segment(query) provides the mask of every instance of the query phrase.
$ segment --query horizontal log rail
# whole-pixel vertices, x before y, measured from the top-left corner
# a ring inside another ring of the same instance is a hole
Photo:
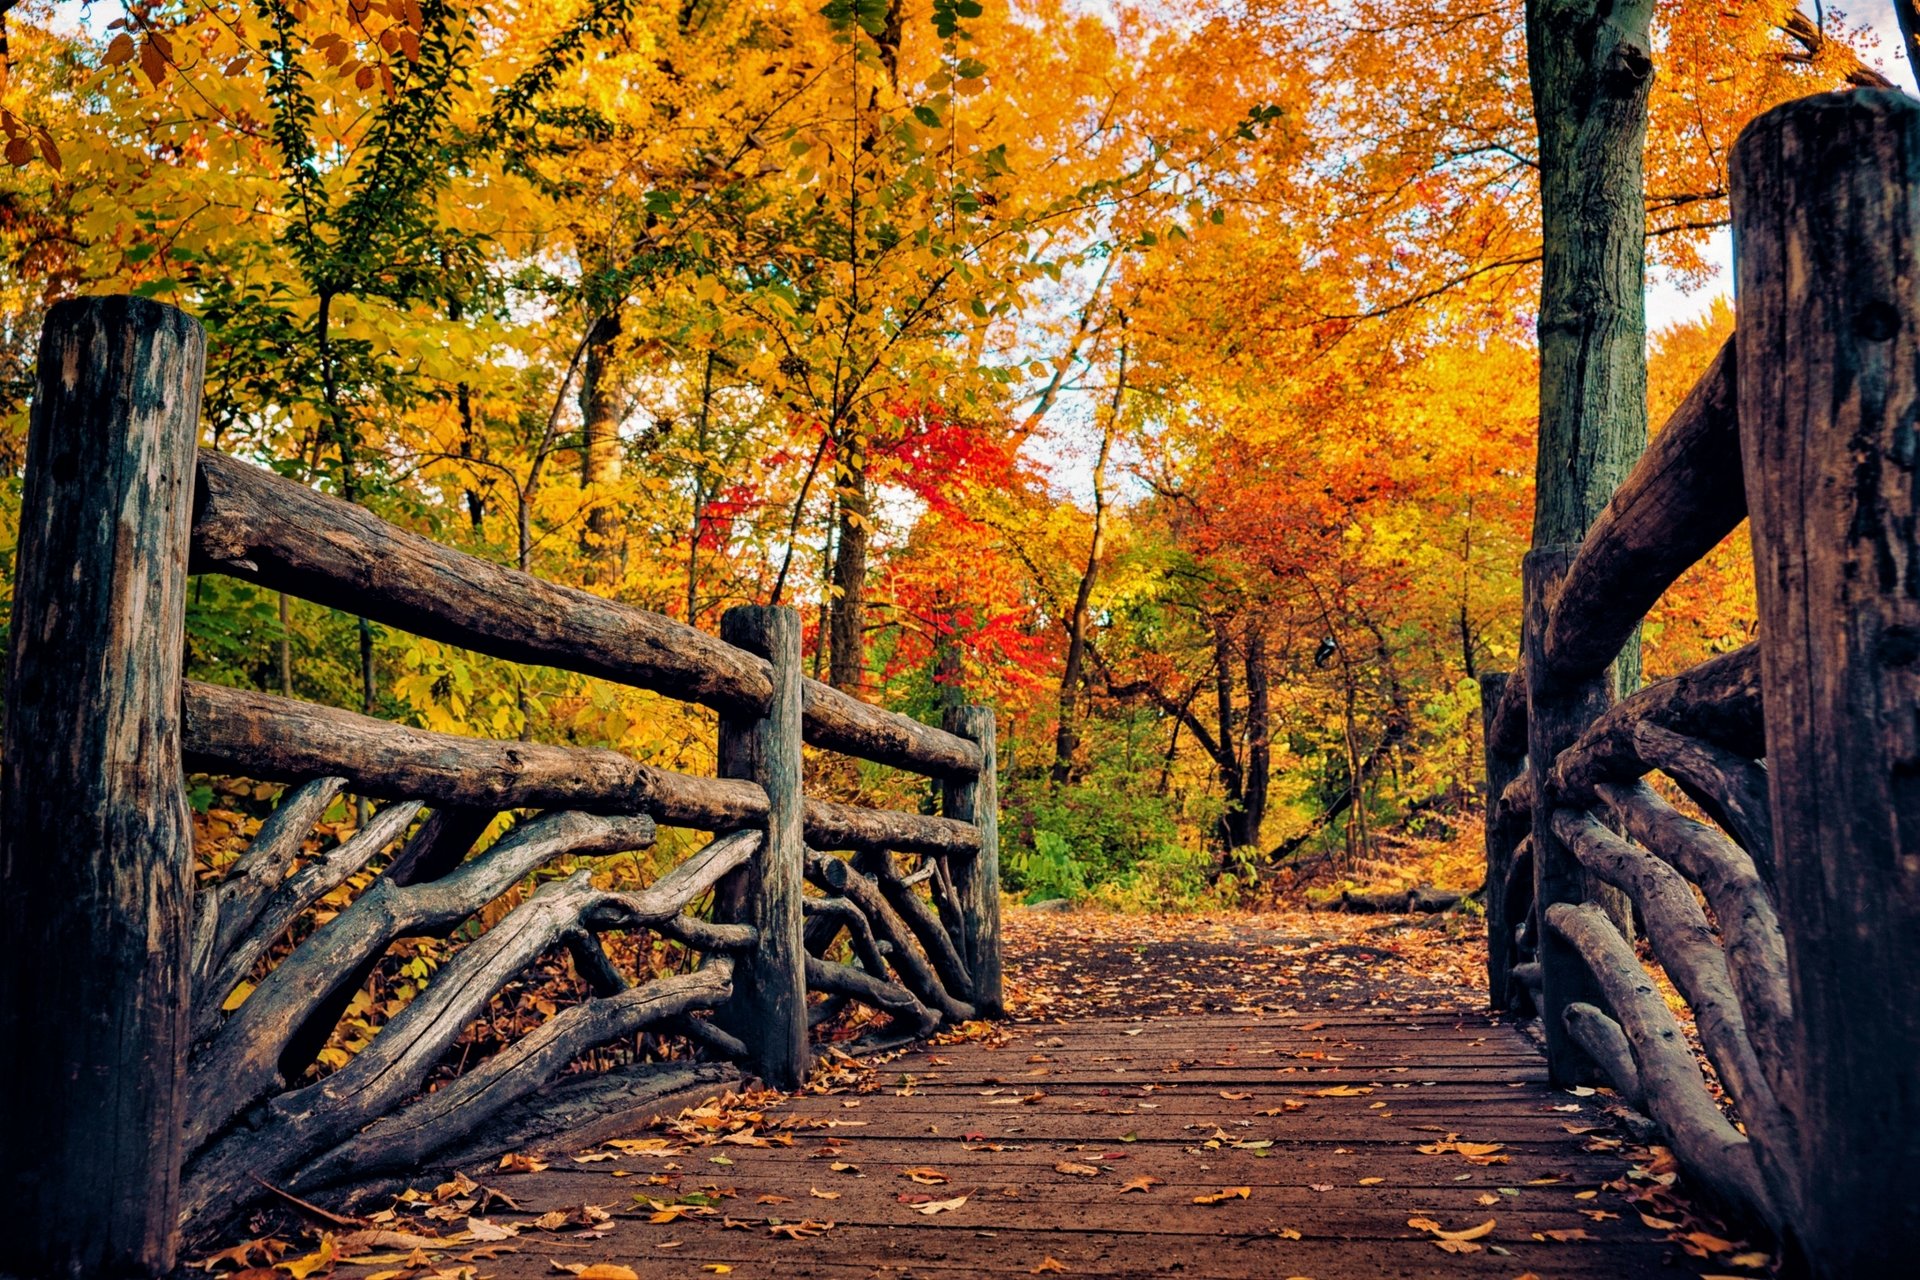
[[[1612,663],[1641,620],[1674,581],[1732,532],[1747,515],[1736,405],[1737,367],[1733,341],[1729,339],[1594,522],[1561,586],[1543,640],[1548,682],[1568,687],[1594,677]]]
[[[660,769],[611,750],[468,737],[411,728],[340,709],[267,694],[188,681],[184,693],[183,748],[186,767],[199,772],[292,783],[333,775],[346,779],[349,789],[371,797],[490,809],[551,808],[615,815],[647,815],[666,825],[725,833],[764,821],[768,813],[766,792],[751,780],[701,777]],[[809,799],[805,803],[805,837],[817,848],[836,850],[892,849],[904,852],[971,857],[981,848],[979,828],[953,819]]]
[[[768,660],[671,618],[499,565],[408,532],[351,503],[313,490],[227,455],[200,451],[191,562],[195,572],[219,572],[420,635],[512,661],[546,665],[657,692],[724,711],[760,713],[772,697]],[[861,701],[819,681],[802,679],[804,738],[814,746],[933,776],[977,774],[981,750],[964,738]]]

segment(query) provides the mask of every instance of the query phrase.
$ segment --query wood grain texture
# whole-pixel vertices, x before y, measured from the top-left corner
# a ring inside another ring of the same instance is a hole
[[[224,573],[428,637],[511,660],[560,667],[735,713],[761,713],[773,694],[767,661],[666,616],[547,581],[449,548],[389,524],[364,509],[221,454],[201,452],[192,561],[196,571]],[[807,679],[801,692],[808,743],[925,774],[970,773],[978,768],[978,751],[963,739]]]
[[[1768,112],[1744,131],[1733,157],[1742,444],[1752,522],[1780,909],[1790,967],[1803,1177],[1801,1216],[1790,1244],[1820,1277],[1896,1274],[1920,1251],[1920,1089],[1920,1006],[1905,994],[1903,978],[1920,969],[1920,486],[1916,485],[1916,420],[1920,418],[1920,103],[1895,92],[1865,90],[1803,99]]]
[[[725,642],[767,659],[772,675],[772,694],[767,713],[723,722],[722,768],[754,785],[765,796],[764,839],[755,857],[735,875],[736,891],[721,890],[716,899],[732,903],[731,917],[754,926],[759,937],[754,949],[741,957],[732,999],[718,1020],[748,1046],[751,1066],[775,1089],[797,1089],[808,1072],[807,970],[802,904],[805,858],[800,689],[801,635],[798,612],[779,607],[737,606],[723,614],[721,629]]]
[[[947,711],[947,729],[977,745],[982,762],[975,776],[948,779],[943,786],[943,811],[948,818],[971,824],[980,832],[977,856],[956,860],[950,869],[966,932],[966,957],[971,968],[973,997],[982,1017],[999,1017],[1004,1010],[1000,885],[999,808],[996,719],[992,707],[964,706]]]
[[[1555,546],[1529,551],[1523,563],[1525,673],[1530,681],[1528,775],[1532,798],[1530,828],[1534,874],[1534,910],[1543,917],[1557,904],[1577,905],[1595,897],[1595,885],[1554,828],[1550,765],[1612,701],[1613,675],[1610,670],[1573,688],[1546,679],[1542,648],[1548,619],[1577,548]],[[1598,1083],[1595,1065],[1566,1031],[1565,1010],[1570,1004],[1585,1003],[1608,1007],[1589,970],[1563,935],[1544,929],[1537,940],[1543,982],[1539,1005],[1550,1070],[1556,1083],[1570,1085]]]
[[[139,299],[103,296],[54,305],[43,328],[27,446],[5,702],[4,777],[0,779],[0,1103],[0,1196],[33,1227],[0,1235],[0,1272],[40,1276],[163,1274],[175,1263],[182,1066],[187,1049],[191,920],[191,839],[180,761],[180,694],[193,466],[204,362],[204,337],[197,323],[171,307]]]

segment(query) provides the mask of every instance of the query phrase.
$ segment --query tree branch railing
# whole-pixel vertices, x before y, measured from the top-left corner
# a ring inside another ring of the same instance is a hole
[[[1772,110],[1745,130],[1732,159],[1739,318],[1730,338],[1580,545],[1531,551],[1521,671],[1483,679],[1487,793],[1489,994],[1496,1007],[1539,1013],[1556,1082],[1606,1084],[1654,1119],[1691,1181],[1723,1209],[1773,1234],[1793,1275],[1894,1274],[1920,1244],[1920,1013],[1897,984],[1920,960],[1920,515],[1914,422],[1920,415],[1920,102],[1887,91],[1865,90],[1806,99]],[[1615,701],[1611,665],[1668,586],[1750,516],[1760,627],[1757,641]],[[1717,1101],[1630,933],[1637,920],[1654,964],[1683,999],[1722,1095]],[[1645,780],[1662,774],[1708,821],[1685,815]]]
[[[779,1089],[802,1084],[816,1039],[852,1005],[870,1009],[867,1042],[895,1042],[1001,1010],[995,719],[987,707],[956,708],[935,728],[803,677],[795,612],[746,605],[727,612],[720,636],[447,548],[242,460],[195,448],[204,337],[189,317],[144,299],[94,297],[57,304],[45,323],[29,441],[6,701],[0,932],[0,1183],[41,1225],[0,1245],[0,1270],[13,1274],[167,1273],[183,1230],[215,1226],[274,1187],[299,1194],[482,1149],[489,1131],[527,1133],[549,1104],[576,1117],[600,1095],[621,1108],[750,1073]],[[716,710],[718,777],[678,774],[610,750],[434,733],[331,707],[182,679],[186,586],[190,573],[221,573],[499,659],[543,664]],[[194,893],[185,782],[188,770],[286,787],[225,878]],[[803,744],[926,775],[943,797],[939,816],[841,804],[804,794]],[[328,1070],[315,1066],[356,996],[394,945],[431,937],[447,946],[437,971],[356,1051]],[[566,955],[581,997],[472,1066],[453,1048],[542,959]],[[663,825],[712,833],[706,844],[641,889],[598,886],[591,860],[650,849]],[[632,1063],[581,1087],[554,1087],[586,1055],[646,1033],[679,1039],[712,1066]],[[653,934],[685,952],[685,972],[627,974],[603,941],[612,934]],[[385,804],[330,848],[314,830],[346,794]]]

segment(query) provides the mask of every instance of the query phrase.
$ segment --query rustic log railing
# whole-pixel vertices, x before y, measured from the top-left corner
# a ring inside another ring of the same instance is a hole
[[[179,311],[137,298],[91,298],[58,304],[45,323],[29,442],[12,628],[0,807],[0,1187],[35,1226],[0,1238],[0,1272],[24,1275],[163,1274],[173,1266],[182,1224],[212,1224],[274,1187],[294,1194],[468,1150],[481,1129],[514,1116],[517,1134],[551,1097],[577,1119],[583,1091],[554,1083],[582,1054],[650,1029],[789,1089],[809,1070],[810,1031],[855,1002],[880,1012],[869,1041],[913,1037],[1001,1009],[995,720],[986,707],[961,707],[936,729],[802,677],[799,623],[793,610],[742,606],[724,615],[721,636],[460,553],[235,458],[196,449],[203,336]],[[717,777],[688,777],[610,751],[432,733],[325,706],[182,679],[185,587],[190,573],[223,573],[500,659],[541,664],[664,694],[718,711]],[[587,997],[429,1093],[428,1078],[498,993],[554,948],[565,949]],[[223,880],[194,897],[185,771],[287,784],[279,803]],[[311,1070],[352,1000],[393,943],[456,934],[467,940],[346,1065],[321,1076]],[[857,807],[805,796],[802,743],[923,774],[943,790],[944,817]],[[597,888],[589,870],[536,877],[557,862],[650,848],[660,824],[714,833],[696,853],[637,892]],[[612,961],[600,935],[639,930],[673,940],[699,958],[690,971],[636,982]],[[610,1093],[624,1105],[723,1078],[720,1068],[677,1062],[622,1070]],[[349,838],[317,854],[302,847],[332,803],[346,793],[389,802]],[[367,886],[314,928],[294,926],[350,880]],[[475,917],[510,894],[482,932]],[[843,935],[855,965],[831,958]],[[511,813],[504,835],[473,851]]]
[[[1920,397],[1920,103],[1888,91],[1862,91],[1804,99],[1769,112],[1746,129],[1732,157],[1738,312],[1736,331],[1578,548],[1543,547],[1528,554],[1522,672],[1486,681],[1489,987],[1495,1005],[1540,1012],[1552,1076],[1564,1083],[1606,1082],[1656,1121],[1691,1180],[1725,1209],[1774,1233],[1791,1274],[1832,1277],[1900,1274],[1920,1246],[1920,1010],[1901,985],[1920,963]],[[1609,667],[1662,592],[1745,518],[1750,520],[1759,611],[1758,640],[1614,702]],[[1657,965],[1683,998],[1732,1114],[1715,1103],[1676,1020],[1629,939],[1636,920]],[[1645,780],[1662,773],[1711,821],[1687,817]]]

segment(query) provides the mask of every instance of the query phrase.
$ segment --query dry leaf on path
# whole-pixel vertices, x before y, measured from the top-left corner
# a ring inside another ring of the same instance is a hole
[[[962,1195],[951,1199],[939,1201],[934,1201],[920,1205],[911,1206],[915,1212],[925,1215],[932,1215],[957,1209],[966,1204],[969,1199],[969,1195]]]
[[[564,1263],[549,1259],[554,1271],[573,1275],[580,1280],[639,1280],[638,1274],[631,1268],[620,1264],[605,1263],[589,1264]]]
[[[1193,1203],[1203,1205],[1217,1205],[1233,1199],[1250,1199],[1251,1188],[1247,1186],[1225,1187],[1220,1192],[1203,1194],[1193,1198]]]

